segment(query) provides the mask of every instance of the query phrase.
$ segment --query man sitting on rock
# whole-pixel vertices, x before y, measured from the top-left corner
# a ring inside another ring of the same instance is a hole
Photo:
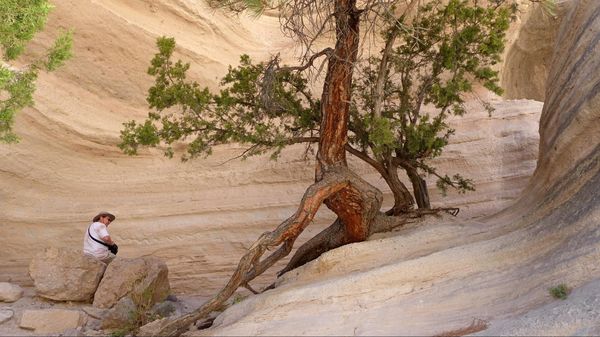
[[[108,212],[101,212],[92,219],[92,224],[87,229],[84,240],[83,250],[84,254],[92,256],[108,264],[114,259],[117,253],[118,247],[111,238],[106,228],[115,220],[115,216]]]

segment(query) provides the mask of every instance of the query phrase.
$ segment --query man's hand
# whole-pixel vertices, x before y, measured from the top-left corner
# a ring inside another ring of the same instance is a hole
[[[118,252],[118,246],[116,244],[112,244],[109,248],[108,246],[110,252],[116,255]]]

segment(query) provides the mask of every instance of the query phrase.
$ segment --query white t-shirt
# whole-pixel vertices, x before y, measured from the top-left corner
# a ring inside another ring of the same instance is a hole
[[[88,229],[86,228],[85,234],[84,238],[83,249],[84,254],[90,255],[95,257],[101,259],[105,258],[109,256],[109,251],[107,247],[93,240],[90,237],[88,233]],[[105,237],[109,235],[106,225],[100,222],[95,222],[89,226],[89,232],[96,240],[102,241],[101,237]]]

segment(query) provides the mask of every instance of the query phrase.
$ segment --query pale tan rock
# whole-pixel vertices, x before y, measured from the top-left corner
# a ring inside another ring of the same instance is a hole
[[[144,150],[139,158],[126,157],[116,147],[121,123],[148,113],[144,96],[152,80],[145,74],[156,36],[173,33],[179,43],[178,53],[191,62],[197,79],[211,86],[243,49],[260,58],[281,49],[281,40],[266,34],[265,21],[278,31],[277,20],[271,17],[239,22],[205,12],[201,2],[167,0],[159,2],[123,1],[57,0],[46,32],[31,44],[39,49],[60,26],[74,27],[78,37],[74,59],[58,72],[40,75],[35,107],[20,114],[14,127],[23,140],[19,146],[0,147],[0,177],[7,187],[0,190],[0,245],[4,248],[1,274],[26,283],[26,266],[36,249],[48,241],[78,247],[90,217],[101,207],[123,214],[109,229],[121,248],[120,257],[156,254],[168,262],[178,292],[211,295],[222,286],[247,248],[259,234],[273,227],[294,212],[301,195],[314,176],[313,164],[298,160],[301,148],[285,150],[279,163],[263,158],[222,163],[244,151],[240,145],[218,146],[213,157],[184,164],[162,158],[159,150]],[[304,277],[289,277],[278,289],[246,300],[226,314],[229,328],[223,325],[212,333],[260,334],[312,332],[316,334],[435,334],[470,324],[475,316],[486,319],[522,314],[548,300],[547,288],[559,280],[575,286],[598,276],[598,163],[597,97],[590,94],[596,83],[597,66],[588,58],[600,54],[590,43],[578,45],[578,35],[592,42],[596,31],[579,20],[565,27],[556,55],[564,64],[553,67],[551,94],[543,118],[542,162],[531,185],[515,205],[496,216],[477,223],[463,221],[435,222],[396,233],[402,236],[352,245],[306,267]],[[525,115],[521,109],[537,104],[529,101],[503,101],[499,105],[509,113],[457,123],[457,136],[462,135],[441,164],[450,169],[472,167],[467,175],[476,180],[477,192],[450,199],[473,216],[488,215],[515,202],[535,168],[539,111]],[[547,47],[554,44],[544,31],[541,39],[531,34],[519,41],[528,64],[538,63],[548,70]],[[531,78],[536,86],[522,87],[527,96],[545,94],[544,69],[507,67],[504,71],[515,71],[513,79]],[[325,209],[304,234],[309,237],[333,218]],[[350,158],[351,166],[380,188],[384,187],[379,177]],[[598,13],[591,0],[577,11],[581,14]],[[582,115],[562,115],[578,106],[588,111]],[[272,283],[272,274],[252,285]],[[539,47],[545,50],[542,59],[534,54]],[[347,276],[353,283],[336,283]],[[43,201],[31,209],[31,200]]]
[[[10,309],[0,308],[0,324],[4,323],[10,320],[14,315],[14,311]]]
[[[85,255],[80,251],[71,249],[51,247],[46,249],[34,257],[29,266],[29,275],[33,279],[37,294],[43,297],[59,301],[87,301],[91,300],[99,284],[106,267],[104,263],[92,257]]]
[[[87,307],[82,307],[81,310],[86,313],[89,317],[91,317],[95,319],[101,319],[107,314],[108,310],[106,309],[97,308],[92,306],[85,306]]]
[[[120,299],[106,314],[102,319],[101,326],[99,326],[103,329],[119,328],[127,325],[133,320],[136,314],[137,307],[130,297],[127,296]]]
[[[139,329],[138,334],[140,336],[157,336],[160,331],[167,325],[172,321],[168,318],[160,318],[162,319],[155,320],[151,322],[146,324]]]
[[[164,300],[170,293],[170,286],[168,278],[168,269],[165,263],[161,260],[155,257],[143,257],[134,259],[116,259],[110,263],[101,282],[94,296],[93,306],[101,308],[111,308],[122,298],[128,295],[133,298],[136,297],[140,299],[150,301],[152,305]]]
[[[0,282],[0,302],[14,302],[21,298],[23,295],[23,290],[20,286],[6,282]]]
[[[515,42],[509,43],[501,72],[501,86],[505,90],[504,97],[511,99],[533,99],[544,102],[548,74],[551,64],[555,45],[561,20],[565,17],[566,6],[564,2],[558,2],[556,17],[552,17],[542,6],[533,5],[529,11],[520,11],[519,26],[511,38]],[[522,5],[530,5],[529,1],[521,1]]]
[[[75,329],[82,326],[85,322],[85,316],[81,311],[75,310],[53,309],[44,309],[42,310],[25,310],[22,315],[21,320],[19,325],[21,328],[34,330],[38,334],[61,333],[70,329]]]
[[[301,146],[285,149],[277,163],[266,156],[227,161],[245,151],[240,144],[217,146],[212,156],[183,163],[165,158],[158,149],[142,149],[138,157],[124,155],[117,146],[123,122],[144,117],[148,111],[145,97],[154,80],[145,74],[152,56],[156,51],[155,38],[164,35],[174,36],[179,46],[174,56],[191,62],[190,77],[214,89],[230,64],[238,64],[240,53],[247,53],[259,62],[280,51],[284,60],[295,64],[293,42],[282,36],[277,18],[269,15],[252,18],[227,15],[207,8],[204,1],[128,1],[56,0],[46,30],[32,42],[32,47],[41,49],[63,27],[71,27],[78,33],[73,52],[76,56],[57,72],[40,75],[37,87],[35,107],[21,112],[14,128],[21,138],[20,146],[0,146],[0,178],[5,188],[1,189],[0,240],[3,262],[0,273],[23,285],[31,285],[27,272],[27,265],[36,252],[47,243],[64,247],[79,247],[90,219],[102,208],[121,214],[108,230],[120,247],[119,257],[134,257],[153,254],[167,262],[174,292],[210,296],[222,287],[249,245],[263,232],[268,231],[295,212],[305,188],[314,181],[314,160],[302,161],[305,148]],[[463,121],[453,121],[457,141],[438,163],[451,175],[459,171],[475,181],[477,192],[443,197],[433,188],[430,193],[435,204],[461,207],[460,217],[468,218],[492,214],[514,202],[534,170],[537,153],[538,124],[541,102],[523,101],[493,101],[498,110],[490,119],[482,107],[473,107]],[[349,156],[351,167],[384,192],[384,206],[389,207],[393,200],[385,184],[375,171]],[[334,220],[330,211],[323,209],[295,244],[299,245]],[[254,281],[257,288],[273,282],[272,274]],[[42,200],[32,209],[31,200]]]
[[[339,248],[283,277],[278,288],[250,298],[226,310],[209,330],[192,332],[186,335],[283,335],[287,334],[304,335],[326,334],[337,335],[446,335],[467,327],[475,320],[490,322],[492,327],[479,335],[595,335],[598,331],[598,293],[600,249],[600,101],[600,43],[600,2],[595,0],[571,1],[559,29],[540,127],[540,153],[535,174],[515,204],[499,213],[478,222],[470,222],[453,219],[436,219],[399,230],[394,237],[380,238]],[[575,290],[566,301],[553,300],[547,289],[562,282]]]

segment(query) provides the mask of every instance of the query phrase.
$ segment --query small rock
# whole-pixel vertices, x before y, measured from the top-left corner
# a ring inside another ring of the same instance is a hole
[[[89,316],[96,319],[103,319],[108,312],[108,310],[98,308],[90,306],[88,307],[82,307],[81,309]]]
[[[5,302],[14,302],[21,298],[23,294],[23,290],[20,286],[6,282],[0,282],[0,301]]]
[[[68,329],[59,335],[62,336],[75,336],[79,337],[81,336],[85,336],[85,334],[83,332],[81,327],[77,327],[79,328],[72,329]]]
[[[87,336],[106,336],[106,334],[105,332],[93,329],[87,329],[84,331],[84,335]]]
[[[130,297],[121,298],[113,308],[109,310],[102,320],[101,327],[103,329],[119,328],[128,325],[132,319],[137,309],[135,304]]]
[[[172,315],[176,310],[176,308],[172,301],[165,301],[160,303],[155,304],[153,308],[151,310],[152,312],[160,317],[166,317]]]
[[[86,330],[101,330],[101,326],[102,322],[100,319],[96,319],[91,317],[88,317],[87,321],[85,326]]]
[[[13,317],[14,313],[11,309],[2,308],[1,310],[0,308],[0,324],[1,324],[8,321]]]
[[[19,325],[21,328],[34,330],[38,334],[43,334],[62,333],[70,329],[75,329],[84,325],[85,321],[84,315],[81,311],[75,310],[51,309],[47,309],[45,310],[26,310],[24,311]]]

